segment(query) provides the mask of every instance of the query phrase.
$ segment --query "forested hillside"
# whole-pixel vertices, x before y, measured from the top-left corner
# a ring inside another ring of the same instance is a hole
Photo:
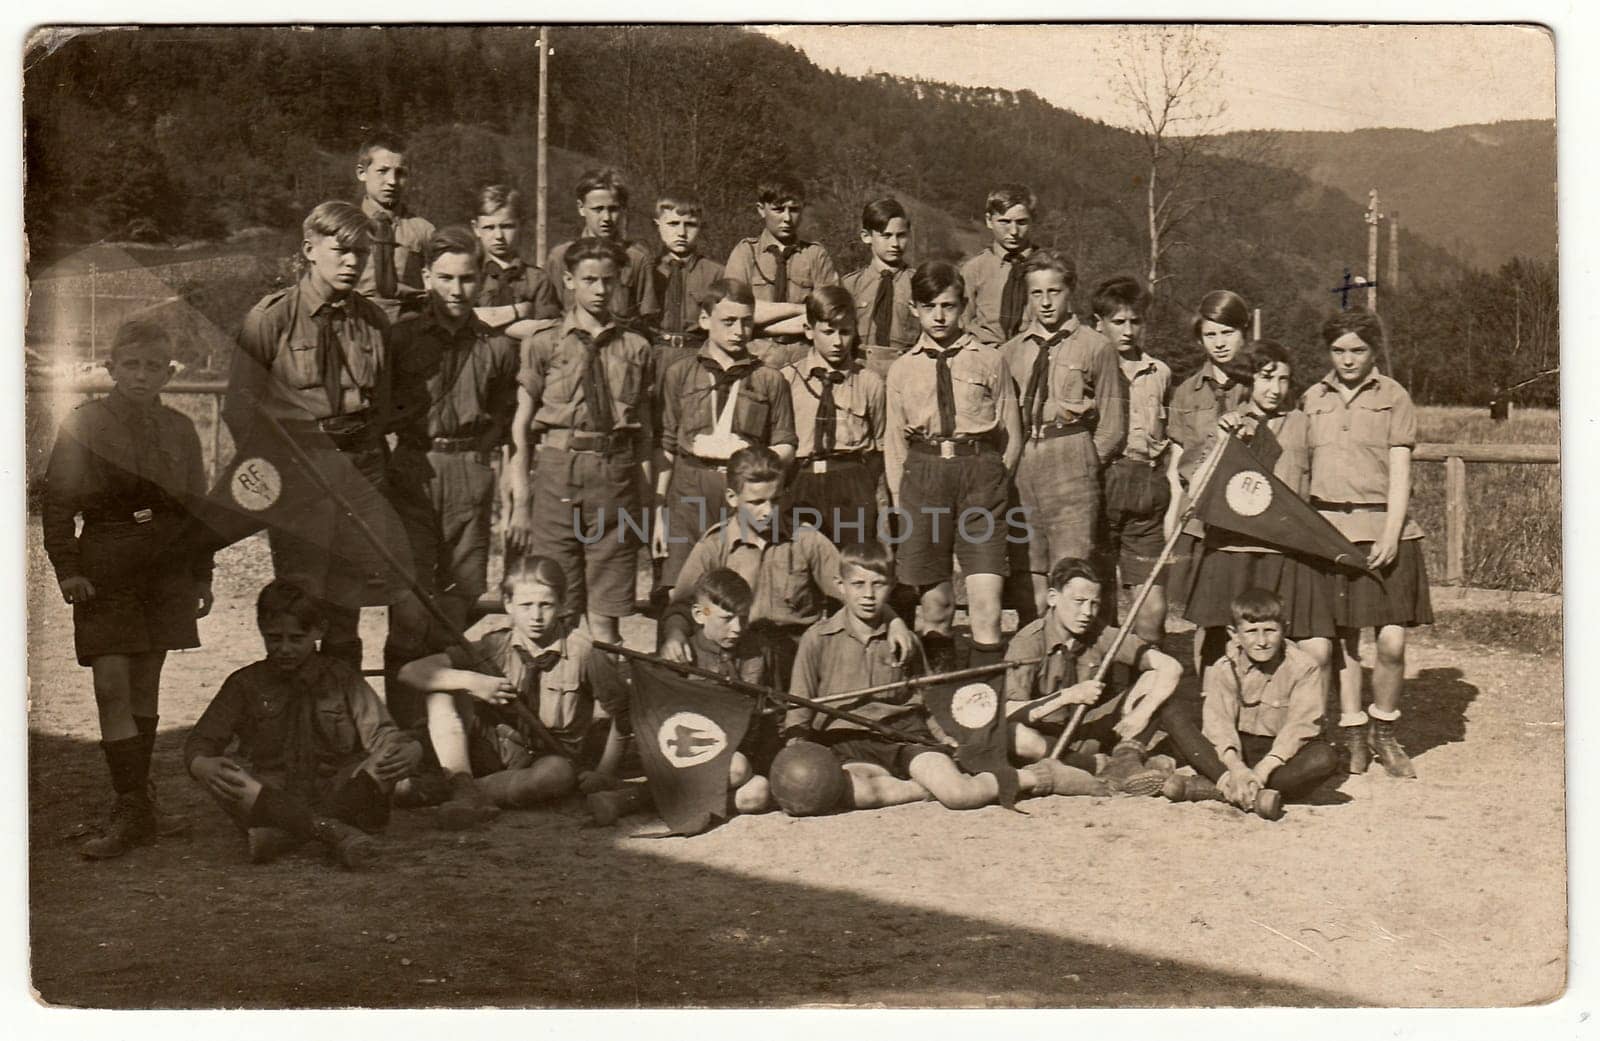
[[[495,179],[533,188],[537,57],[533,30],[454,29],[152,30],[85,35],[29,56],[25,87],[27,185],[25,208],[34,271],[102,239],[216,240],[252,227],[289,230],[317,200],[354,195],[354,149],[368,127],[396,128],[413,143],[416,209],[441,223],[468,218],[473,188]],[[671,183],[697,187],[708,202],[707,252],[718,254],[755,227],[752,184],[766,169],[790,169],[812,186],[808,229],[850,267],[864,258],[854,232],[862,203],[890,191],[913,203],[917,258],[959,255],[981,245],[983,194],[999,180],[1024,180],[1041,198],[1039,238],[1076,259],[1085,285],[1116,271],[1143,272],[1143,172],[1131,135],[1020,93],[823,72],[792,47],[735,28],[556,28],[551,61],[552,242],[573,231],[572,185],[582,168],[598,161],[620,165],[637,185],[628,231],[649,240],[649,192]],[[1231,287],[1264,310],[1264,331],[1303,351],[1307,370],[1322,364],[1314,333],[1344,269],[1365,266],[1363,207],[1347,195],[1283,167],[1216,156],[1206,161],[1204,203],[1168,257],[1152,343],[1182,371],[1192,366],[1184,316],[1206,290]],[[1423,399],[1468,400],[1500,355],[1486,349],[1470,386],[1452,357],[1458,341],[1405,322],[1405,288],[1391,297],[1397,335]],[[1425,238],[1407,233],[1402,238],[1409,283],[1459,289],[1466,267]],[[239,316],[217,314],[218,325],[236,327]]]

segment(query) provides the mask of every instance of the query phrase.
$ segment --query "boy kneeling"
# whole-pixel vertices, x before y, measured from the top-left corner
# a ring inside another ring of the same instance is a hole
[[[871,719],[893,719],[911,739],[901,742],[806,708],[791,709],[785,722],[787,745],[809,740],[829,748],[844,767],[850,782],[844,808],[869,809],[935,798],[949,809],[974,809],[999,801],[1000,783],[992,773],[964,774],[950,751],[915,741],[916,737],[944,740],[931,726],[919,692],[912,690],[861,705],[847,703],[838,706]],[[874,541],[843,546],[838,584],[843,609],[811,627],[801,639],[790,686],[791,694],[814,700],[855,689],[895,682],[928,671],[920,641],[902,665],[895,657],[889,642],[889,596],[895,581],[894,565],[886,546]],[[1082,770],[1047,759],[1019,770],[1020,795],[1077,794],[1109,794],[1104,785]]]
[[[1199,726],[1191,710],[1170,702],[1160,712],[1159,723],[1170,734],[1176,751],[1200,776],[1172,775],[1162,791],[1173,801],[1219,800],[1271,819],[1281,816],[1282,799],[1295,799],[1313,792],[1338,766],[1333,748],[1319,739],[1326,691],[1319,666],[1312,658],[1284,638],[1282,601],[1273,592],[1257,588],[1245,590],[1231,601],[1232,623],[1224,656],[1207,668],[1202,683],[1204,702]]]
[[[380,700],[356,669],[316,650],[327,628],[323,605],[295,580],[279,579],[267,584],[257,599],[257,619],[267,658],[231,673],[190,734],[183,748],[188,771],[248,834],[250,860],[261,863],[310,839],[324,844],[345,868],[366,867],[378,851],[367,833],[382,829],[388,821],[394,783],[413,774],[422,759],[421,745],[398,730]],[[235,737],[239,740],[237,759],[224,754]]]

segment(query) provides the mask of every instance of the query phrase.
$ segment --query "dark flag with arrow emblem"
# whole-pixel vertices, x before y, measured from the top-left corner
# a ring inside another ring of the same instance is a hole
[[[957,742],[957,762],[969,773],[993,773],[999,784],[999,803],[1007,808],[1013,808],[1019,789],[1017,772],[1009,763],[1009,737],[1003,697],[990,683],[979,681],[953,681],[934,685],[923,692],[924,705],[942,731]]]
[[[729,765],[749,726],[755,702],[749,697],[710,680],[683,676],[665,667],[637,660],[631,663],[633,675],[630,703],[635,741],[657,811],[673,835],[696,835],[729,815]]]
[[[1196,514],[1205,525],[1239,534],[1276,548],[1364,570],[1367,555],[1347,539],[1313,507],[1271,473],[1271,469],[1236,438],[1226,437],[1219,461],[1198,502]],[[1264,439],[1258,448],[1270,455],[1277,447],[1275,439]]]

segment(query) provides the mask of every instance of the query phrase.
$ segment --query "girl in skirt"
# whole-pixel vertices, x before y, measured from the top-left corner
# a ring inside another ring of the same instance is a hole
[[[1363,773],[1374,754],[1392,777],[1414,777],[1416,772],[1396,736],[1403,685],[1407,628],[1432,623],[1431,601],[1421,542],[1424,533],[1408,515],[1412,450],[1416,442],[1416,411],[1406,389],[1374,368],[1386,337],[1377,315],[1364,308],[1334,313],[1323,325],[1322,336],[1331,353],[1332,371],[1303,394],[1300,408],[1306,413],[1310,451],[1310,494],[1312,504],[1350,540],[1367,551],[1370,572],[1334,575],[1335,618],[1341,651],[1339,732],[1349,753],[1351,773]],[[1362,671],[1359,653],[1361,629],[1374,630],[1376,647],[1371,708],[1363,712]]]

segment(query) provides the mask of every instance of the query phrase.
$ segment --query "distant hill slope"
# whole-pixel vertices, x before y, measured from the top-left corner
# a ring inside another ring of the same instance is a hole
[[[1364,203],[1371,188],[1378,188],[1382,210],[1399,213],[1402,229],[1418,234],[1479,268],[1492,269],[1517,256],[1553,261],[1557,251],[1556,166],[1555,124],[1549,119],[1451,127],[1436,131],[1372,129],[1349,132],[1285,132],[1278,135],[1281,164]]]

